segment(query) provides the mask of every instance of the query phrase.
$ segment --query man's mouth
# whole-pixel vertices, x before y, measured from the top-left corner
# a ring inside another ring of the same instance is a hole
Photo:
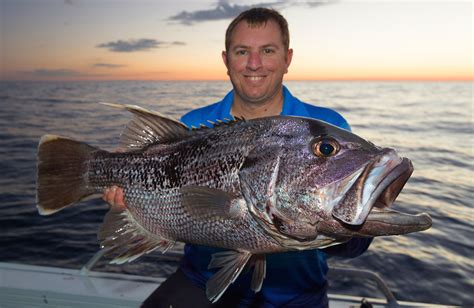
[[[260,81],[264,79],[266,77],[264,76],[246,76],[244,77],[251,81]]]

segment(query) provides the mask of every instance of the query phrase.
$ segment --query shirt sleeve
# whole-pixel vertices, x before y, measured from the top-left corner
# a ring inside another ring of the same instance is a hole
[[[339,127],[347,130],[351,132],[352,132],[351,126],[348,123],[344,118],[343,122],[338,125]]]
[[[199,122],[200,124],[202,121],[200,112],[195,109],[185,114],[181,117],[180,121],[189,127],[195,126],[199,126]]]
[[[354,238],[343,244],[336,245],[323,249],[322,249],[329,257],[334,256],[340,257],[353,258],[359,256],[367,250],[373,239],[374,238]]]

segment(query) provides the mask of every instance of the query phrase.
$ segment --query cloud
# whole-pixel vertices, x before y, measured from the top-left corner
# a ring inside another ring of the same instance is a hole
[[[308,5],[310,7],[317,7],[328,4],[333,4],[339,2],[339,0],[312,0],[314,1],[308,0],[310,1],[306,1],[304,4]]]
[[[93,66],[97,68],[116,68],[125,67],[126,65],[117,64],[101,63],[95,63]]]
[[[106,48],[111,51],[118,52],[126,52],[145,51],[159,47],[162,43],[156,40],[152,39],[140,39],[136,40],[130,40],[126,41],[122,40],[117,40],[117,41],[100,44],[95,47],[102,48]]]
[[[212,9],[206,10],[202,10],[191,12],[183,11],[176,15],[169,17],[168,20],[177,22],[186,25],[191,25],[198,22],[213,21],[218,20],[231,19],[235,17],[242,12],[253,7],[271,7],[276,8],[283,5],[287,3],[287,1],[265,2],[260,3],[252,5],[248,5],[230,4],[228,0],[219,0],[216,7]]]
[[[341,0],[309,0],[305,1],[297,0],[283,0],[271,2],[264,2],[248,5],[231,4],[229,0],[219,0],[215,8],[204,10],[200,10],[192,12],[183,11],[176,15],[169,17],[168,20],[177,22],[186,25],[193,25],[194,23],[219,20],[232,19],[234,18],[243,11],[256,7],[266,7],[280,10],[287,7],[298,6],[306,6],[313,8],[328,4],[339,2]]]
[[[119,40],[100,44],[95,47],[100,48],[105,48],[110,51],[117,52],[129,52],[144,51],[148,51],[152,49],[167,47],[174,45],[185,45],[185,42],[177,42],[179,41],[168,43],[170,42],[164,42],[153,39],[148,39],[145,38],[136,40],[132,39],[127,41],[125,40]]]
[[[38,79],[46,79],[44,80],[53,79],[68,79],[91,78],[98,78],[103,77],[108,75],[100,74],[93,74],[74,70],[68,69],[53,69],[39,68],[41,69],[36,69],[28,71],[18,71],[18,73],[29,78]]]
[[[36,70],[23,72],[21,73],[27,74],[38,77],[69,77],[80,76],[81,74],[80,72],[68,69],[34,69]]]

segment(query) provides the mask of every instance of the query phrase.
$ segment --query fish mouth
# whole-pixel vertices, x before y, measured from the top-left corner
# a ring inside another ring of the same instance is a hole
[[[430,228],[432,223],[431,218],[428,214],[424,213],[416,215],[411,215],[395,211],[389,208],[394,202],[410,177],[414,169],[410,160],[406,158],[400,158],[392,149],[386,149],[384,153],[365,167],[343,198],[332,210],[332,216],[345,228],[350,230],[354,235],[365,236],[371,236],[404,234],[412,232],[422,231]]]
[[[365,221],[357,233],[359,236],[371,236],[398,235],[427,230],[432,226],[432,220],[429,214],[423,213],[413,215],[396,211],[389,208],[394,202],[408,180],[414,170],[411,161],[404,157],[401,163],[393,169],[390,173],[380,184],[382,191],[368,215]]]

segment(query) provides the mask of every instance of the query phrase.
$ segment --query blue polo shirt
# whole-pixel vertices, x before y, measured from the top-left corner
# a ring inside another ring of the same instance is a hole
[[[281,306],[296,307],[324,307],[327,303],[327,286],[326,275],[328,270],[325,250],[314,250],[296,251],[266,255],[266,264],[267,268],[266,275],[261,291],[256,294],[250,289],[252,271],[243,272],[235,282],[227,289],[226,293],[232,293],[240,298],[240,306],[245,307],[256,301],[263,307],[277,307]],[[185,254],[180,263],[180,268],[193,283],[204,289],[207,281],[217,270],[208,270],[207,268],[213,253],[222,251],[222,249],[198,245],[186,244],[184,250]],[[287,88],[283,87],[284,100],[281,115],[290,115],[316,118],[345,129],[350,130],[350,126],[340,114],[331,109],[312,105],[302,102],[291,94]],[[202,124],[212,126],[208,121],[224,120],[233,118],[230,112],[234,97],[234,91],[230,91],[222,100],[216,103],[190,111],[181,118],[182,122],[189,126],[198,127]],[[348,257],[354,257],[363,253],[370,246],[371,239],[353,239],[346,243],[326,249],[329,254]]]
[[[283,90],[284,101],[281,115],[289,115],[316,118],[345,129],[350,130],[350,127],[346,120],[338,113],[331,109],[312,105],[302,102],[291,94],[289,90],[284,85]],[[231,109],[234,97],[234,91],[232,90],[219,102],[190,111],[181,118],[182,122],[191,127],[192,126],[198,127],[202,124],[211,127],[212,125],[207,121],[212,121],[228,119],[233,119],[231,113]]]

